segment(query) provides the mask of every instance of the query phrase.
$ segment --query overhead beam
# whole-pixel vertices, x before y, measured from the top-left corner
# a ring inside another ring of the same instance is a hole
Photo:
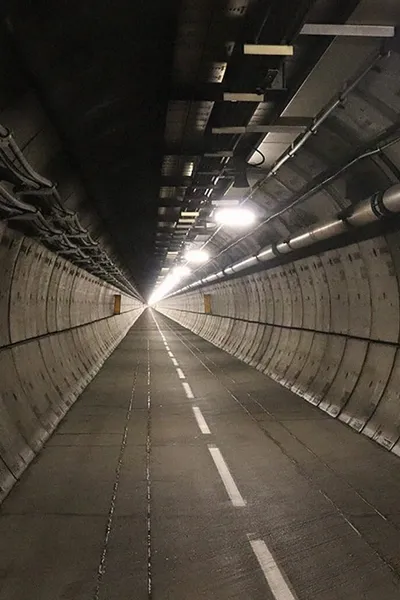
[[[207,158],[215,158],[232,157],[234,156],[234,152],[230,150],[223,150],[221,151],[205,153],[204,152],[204,157]]]
[[[245,88],[234,90],[227,89],[226,84],[220,83],[205,83],[196,85],[178,85],[173,88],[170,95],[170,101],[196,101],[200,102],[204,101],[219,102],[227,101],[224,94],[236,94],[255,95],[260,96],[258,102],[267,102],[282,98],[282,95],[287,93],[287,88],[274,88],[262,90],[259,93]]]
[[[260,103],[265,101],[265,95],[256,93],[244,93],[228,92],[224,92],[223,97],[223,101],[236,102],[253,102]]]
[[[312,124],[312,119],[304,118],[298,118],[282,117],[273,124],[271,125],[252,125],[244,126],[218,127],[212,128],[212,134],[220,134],[239,135],[249,133],[295,133],[303,131]]]
[[[292,56],[294,51],[293,46],[289,45],[271,45],[249,44],[244,44],[243,51],[245,55],[258,55],[281,56]]]
[[[362,37],[367,37],[390,38],[395,36],[395,27],[388,25],[374,25],[328,24],[305,24],[300,31],[300,34],[304,35],[323,36],[339,36]]]

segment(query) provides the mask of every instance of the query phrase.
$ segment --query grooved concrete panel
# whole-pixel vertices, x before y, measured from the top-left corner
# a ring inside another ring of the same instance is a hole
[[[315,295],[315,329],[328,331],[330,327],[330,303],[328,282],[325,270],[322,262],[319,257],[313,257],[307,260],[309,266]]]
[[[328,330],[339,333],[348,333],[349,329],[349,296],[346,283],[346,279],[339,252],[336,250],[322,255],[320,258],[325,271],[327,281],[329,298],[330,311],[329,328]]]
[[[37,244],[26,237],[22,242],[14,270],[12,281],[10,297],[10,324],[11,342],[15,342],[21,340],[34,336],[35,311],[34,313],[35,306],[33,300],[33,290],[34,280],[31,273],[36,271],[37,257]]]
[[[0,501],[8,492],[70,407],[142,312],[143,306],[135,299],[122,294],[123,312],[119,315],[113,316],[113,296],[118,290],[56,256],[35,242],[7,229],[0,225],[0,371],[1,375],[0,394]]]
[[[10,341],[10,320],[9,316],[11,283],[18,255],[22,241],[22,238],[15,233],[5,227],[4,223],[0,223],[0,314],[0,346],[7,345]]]
[[[349,312],[349,329],[348,333],[355,336],[369,337],[371,329],[371,301],[369,275],[360,251],[357,245],[353,245],[339,251],[346,279],[346,287],[348,292]]]
[[[50,277],[48,290],[47,295],[47,308],[46,312],[47,316],[47,329],[49,332],[53,332],[57,330],[57,320],[56,316],[57,310],[57,300],[58,288],[62,274],[63,263],[64,263],[63,259],[58,257],[56,260]]]
[[[158,310],[284,385],[324,411],[400,455],[400,361],[398,351],[400,320],[399,312],[400,240],[398,233],[379,237],[250,275],[219,283],[163,300],[157,305]],[[203,293],[212,293],[214,316],[204,314],[200,301]]]
[[[369,240],[360,245],[360,250],[370,278],[372,320],[371,327],[371,338],[376,339],[382,339],[388,341],[397,342],[399,338],[399,290],[394,266],[388,245],[383,237],[375,240]]]
[[[364,433],[388,449],[392,449],[400,436],[400,358],[399,351],[397,350],[393,368],[388,381],[387,386],[373,414],[363,430]]]

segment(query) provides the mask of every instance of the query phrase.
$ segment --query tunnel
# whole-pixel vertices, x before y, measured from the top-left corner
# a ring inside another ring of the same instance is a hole
[[[271,0],[37,1],[7,0],[0,6],[0,600],[398,600],[400,596],[400,3],[394,0]]]

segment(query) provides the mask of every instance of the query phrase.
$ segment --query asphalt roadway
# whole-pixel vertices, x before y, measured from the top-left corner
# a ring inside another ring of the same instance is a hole
[[[144,313],[70,411],[39,456],[11,492],[0,509],[0,600],[201,600],[400,600],[400,459],[320,411],[265,376],[153,311]]]

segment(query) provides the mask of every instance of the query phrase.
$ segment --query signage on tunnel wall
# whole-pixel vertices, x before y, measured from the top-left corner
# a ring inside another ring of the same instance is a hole
[[[207,314],[212,314],[212,307],[211,298],[211,294],[204,294],[203,299],[204,297],[204,312]]]

